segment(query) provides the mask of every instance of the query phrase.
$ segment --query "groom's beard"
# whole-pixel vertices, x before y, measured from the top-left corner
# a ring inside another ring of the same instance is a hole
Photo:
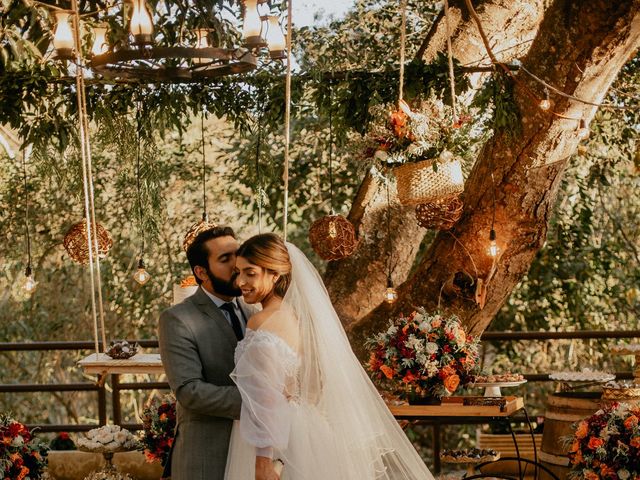
[[[238,297],[242,294],[240,288],[235,285],[235,280],[238,274],[233,274],[229,281],[224,280],[215,276],[207,267],[207,273],[212,283],[212,287],[214,291],[225,296]]]

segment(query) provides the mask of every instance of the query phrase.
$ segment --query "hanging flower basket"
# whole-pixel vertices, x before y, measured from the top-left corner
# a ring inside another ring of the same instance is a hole
[[[442,230],[443,231],[450,230],[457,222],[461,218],[464,204],[456,194],[455,196],[417,205],[415,209],[417,223],[422,227],[428,229]]]
[[[89,250],[87,238],[87,230],[86,219],[75,224],[69,229],[64,238],[63,243],[65,249],[69,255],[75,262],[85,265],[89,264]],[[92,244],[95,242],[96,236],[98,245],[97,253],[99,258],[105,258],[113,244],[110,233],[101,225],[95,222],[92,229]],[[96,254],[94,245],[92,245],[93,255]]]
[[[358,244],[355,233],[355,229],[351,223],[344,217],[340,215],[330,215],[321,218],[313,223],[309,231],[309,237],[311,245],[315,252],[323,259],[329,261],[342,259],[351,255],[356,249]]]
[[[450,161],[438,163],[434,169],[434,160],[426,160],[416,163],[407,163],[393,169],[397,181],[398,199],[402,205],[415,205],[442,200],[461,193],[464,188],[464,181],[459,160],[455,159]]]

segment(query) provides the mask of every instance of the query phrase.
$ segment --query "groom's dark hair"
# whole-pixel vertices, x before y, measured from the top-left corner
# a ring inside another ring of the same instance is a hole
[[[192,242],[187,249],[187,257],[194,276],[198,284],[201,284],[202,282],[195,273],[195,267],[200,266],[208,270],[209,266],[208,258],[210,253],[205,244],[208,241],[215,238],[226,236],[236,237],[235,233],[231,227],[225,226],[217,226],[199,233]]]

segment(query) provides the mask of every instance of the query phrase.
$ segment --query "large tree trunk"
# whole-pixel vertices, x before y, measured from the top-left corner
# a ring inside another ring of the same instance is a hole
[[[433,309],[441,307],[460,316],[472,333],[479,334],[485,329],[517,284],[527,272],[533,259],[545,240],[560,181],[569,157],[574,153],[579,141],[577,128],[581,117],[589,124],[597,107],[552,95],[554,114],[540,110],[536,100],[531,98],[530,91],[542,97],[543,88],[523,72],[517,74],[514,94],[521,116],[521,128],[497,132],[484,147],[467,181],[463,197],[465,205],[463,216],[451,233],[439,233],[412,277],[399,288],[400,300],[394,305],[380,305],[350,331],[357,347],[362,336],[381,329],[390,317],[420,305]],[[596,103],[601,102],[620,69],[640,45],[640,0],[575,2],[571,0],[556,0],[546,12],[538,34],[523,64],[525,68],[566,93]],[[496,212],[495,230],[502,253],[494,264],[487,253],[492,217],[492,172],[495,180]]]
[[[353,203],[349,218],[354,225],[362,242],[355,255],[344,260],[329,263],[324,279],[337,311],[346,328],[358,321],[379,304],[386,286],[388,253],[386,226],[386,192],[371,175],[367,175]],[[487,34],[497,50],[504,50],[505,58],[514,58],[512,54],[526,52],[530,41],[521,42],[519,49],[510,49],[515,39],[532,39],[542,18],[543,0],[484,0],[479,2],[480,14],[483,18],[496,17],[487,24]],[[414,210],[394,204],[392,208],[392,232],[391,239],[393,252],[392,277],[397,285],[406,279],[413,265],[426,231],[416,224]],[[464,0],[455,0],[450,11],[453,53],[455,57],[463,64],[481,60],[485,56],[481,46],[482,42],[477,28],[458,5],[463,5]],[[427,52],[424,57],[429,61],[437,52],[446,49],[446,26],[442,17],[437,20],[426,38]]]

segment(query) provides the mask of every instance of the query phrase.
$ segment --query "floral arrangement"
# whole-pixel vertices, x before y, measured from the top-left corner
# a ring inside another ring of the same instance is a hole
[[[77,448],[74,441],[72,440],[67,432],[60,432],[50,441],[49,448],[52,450],[64,451],[65,450],[76,450]]]
[[[452,109],[440,100],[433,98],[419,102],[414,112],[403,100],[399,106],[392,104],[384,104],[371,107],[369,114],[372,118],[369,130],[364,137],[360,146],[366,158],[393,164],[412,162],[439,157],[442,152],[449,151],[451,156],[464,154],[467,150],[471,116],[461,115],[456,122],[452,124]]]
[[[371,352],[368,367],[376,380],[390,381],[398,387],[402,387],[406,390],[412,389],[418,396],[431,396],[440,397],[452,394],[458,387],[471,382],[478,365],[478,340],[467,334],[455,314],[448,317],[438,314],[428,314],[424,308],[419,308],[407,317],[401,316],[397,319],[391,321],[387,330],[367,339],[367,346]]]
[[[112,452],[127,451],[136,449],[139,445],[138,439],[127,430],[115,425],[106,425],[99,428],[93,429],[87,432],[85,437],[80,437],[77,442],[79,450],[100,453],[107,453]]]
[[[46,445],[36,438],[32,434],[23,424],[4,414],[0,414],[0,478],[16,480],[32,480],[41,478],[46,462],[47,449]]]
[[[148,406],[144,409],[142,418],[143,422],[143,430],[142,445],[145,456],[149,462],[160,461],[163,466],[166,464],[173,443],[176,424],[176,405],[175,398],[171,395],[167,395],[160,401],[156,401]]]
[[[640,407],[622,403],[613,403],[590,417],[575,424],[575,431],[569,454],[571,461],[571,470],[568,478],[594,480],[605,479],[636,480],[640,479]]]

